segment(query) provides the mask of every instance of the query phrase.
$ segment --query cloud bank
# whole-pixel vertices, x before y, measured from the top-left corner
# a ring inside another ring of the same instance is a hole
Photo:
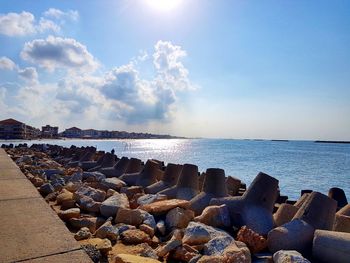
[[[61,32],[61,27],[67,20],[73,21],[77,21],[79,18],[79,13],[73,10],[69,10],[65,12],[58,9],[51,8],[44,12],[42,18],[41,16],[37,22],[35,17],[32,13],[24,11],[20,13],[15,13],[11,12],[6,14],[0,14],[0,34],[2,34],[11,37],[20,37],[24,36],[33,35],[37,33],[43,33],[49,31],[56,33]]]
[[[93,56],[89,53],[86,47],[74,39],[70,38],[65,38],[49,36],[45,39],[36,39],[32,41],[25,43],[24,47],[21,53],[21,58],[34,64],[36,64],[51,71],[55,70],[57,68],[74,69],[93,70],[97,68],[98,64],[95,60]]]

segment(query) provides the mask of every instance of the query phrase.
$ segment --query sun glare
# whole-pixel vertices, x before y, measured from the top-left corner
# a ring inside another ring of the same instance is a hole
[[[168,11],[176,9],[181,3],[184,0],[145,0],[148,5],[154,9],[155,9],[159,11]]]

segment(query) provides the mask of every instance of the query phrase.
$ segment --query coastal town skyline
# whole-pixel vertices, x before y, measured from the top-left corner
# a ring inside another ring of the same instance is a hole
[[[302,3],[268,1],[264,3],[235,1],[193,1],[170,0],[160,1],[141,0],[137,1],[91,1],[87,3],[80,1],[6,1],[0,3],[0,119],[14,118],[36,127],[47,123],[64,129],[75,126],[85,129],[91,128],[99,130],[121,130],[189,137],[350,140],[350,110],[349,99],[350,37],[348,33],[350,19],[347,13],[350,3],[344,2],[311,1]]]

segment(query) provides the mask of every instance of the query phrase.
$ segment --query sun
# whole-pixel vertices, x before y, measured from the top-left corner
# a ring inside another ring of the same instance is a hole
[[[173,10],[180,6],[183,1],[184,0],[145,0],[146,3],[151,7],[156,10],[164,12],[167,11]]]

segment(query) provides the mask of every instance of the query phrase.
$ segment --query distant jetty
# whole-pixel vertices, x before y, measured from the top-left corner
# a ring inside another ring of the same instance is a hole
[[[326,143],[341,144],[350,144],[350,141],[330,141],[316,140],[315,143]]]

